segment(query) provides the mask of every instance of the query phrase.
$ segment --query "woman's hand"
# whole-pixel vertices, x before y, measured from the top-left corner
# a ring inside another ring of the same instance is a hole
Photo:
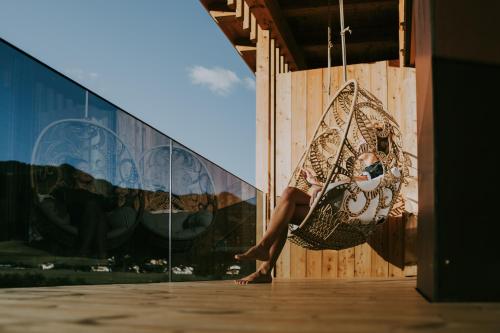
[[[311,171],[305,168],[302,168],[301,171],[302,176],[304,176],[305,177],[307,182],[312,185],[322,186],[323,185]]]
[[[310,200],[309,205],[311,207],[316,199],[316,198],[322,190],[322,187],[317,185],[313,185],[312,187],[312,191]]]

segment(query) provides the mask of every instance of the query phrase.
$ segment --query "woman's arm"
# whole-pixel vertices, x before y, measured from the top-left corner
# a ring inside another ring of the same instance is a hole
[[[324,184],[320,181],[317,178],[311,171],[305,168],[302,168],[301,171],[302,175],[306,178],[306,180],[309,184],[318,186],[322,187]]]

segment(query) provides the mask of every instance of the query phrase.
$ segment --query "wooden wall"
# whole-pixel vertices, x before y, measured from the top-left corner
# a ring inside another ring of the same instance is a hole
[[[404,135],[405,150],[412,159],[411,177],[408,185],[404,190],[406,201],[406,213],[399,217],[393,218],[381,226],[368,242],[350,249],[338,251],[331,250],[319,251],[307,250],[287,242],[276,266],[275,275],[282,278],[303,278],[396,277],[416,274],[415,258],[416,218],[418,203],[416,173],[416,132],[415,69],[392,67],[386,62],[348,66],[348,78],[356,78],[360,85],[375,94],[398,121]],[[277,73],[275,79],[264,77],[268,82],[275,81],[275,88],[264,98],[260,97],[260,103],[270,104],[264,113],[265,104],[259,104],[259,87],[264,94],[257,72],[257,160],[261,162],[257,172],[259,183],[268,185],[264,190],[269,196],[269,214],[274,206],[273,196],[278,202],[280,194],[287,185],[290,174],[313,134],[316,125],[328,101],[328,69],[316,69],[312,70],[283,73]],[[342,83],[342,67],[331,68],[331,96]],[[258,137],[264,133],[268,134],[266,141]],[[260,119],[264,114],[268,115],[266,121]]]

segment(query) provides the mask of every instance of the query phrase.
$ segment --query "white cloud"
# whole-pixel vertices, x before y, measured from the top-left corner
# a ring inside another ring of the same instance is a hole
[[[195,66],[189,69],[189,75],[192,83],[198,85],[206,86],[213,92],[223,96],[228,94],[232,90],[235,85],[240,83],[240,79],[233,71],[226,69],[218,67],[211,68],[207,68],[202,66]]]
[[[242,85],[246,88],[251,90],[255,90],[255,80],[249,77],[240,78],[231,70],[219,67],[208,68],[200,65],[196,65],[188,69],[191,83],[198,85],[205,86],[213,92],[219,95],[224,96],[228,95],[235,88]]]
[[[250,77],[246,77],[244,78],[243,79],[243,83],[247,89],[251,90],[255,90],[256,88],[256,86],[255,79],[254,79]]]

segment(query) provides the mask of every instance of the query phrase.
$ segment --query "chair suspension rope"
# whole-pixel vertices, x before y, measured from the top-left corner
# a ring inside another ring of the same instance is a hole
[[[342,54],[343,78],[343,80],[344,84],[347,80],[346,61],[346,53],[345,36],[345,32],[348,31],[349,33],[353,33],[352,32],[349,26],[348,26],[344,28],[344,13],[343,0],[339,0],[340,18],[340,34],[341,36]]]

